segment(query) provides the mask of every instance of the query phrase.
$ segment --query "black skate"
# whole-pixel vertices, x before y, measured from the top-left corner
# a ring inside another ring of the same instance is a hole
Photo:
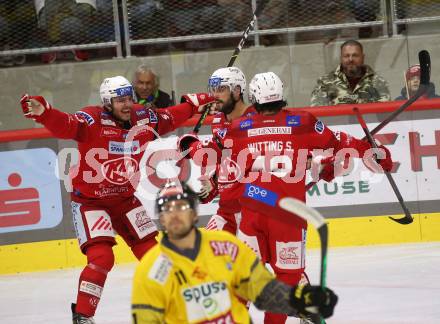
[[[75,310],[76,308],[76,304],[74,303],[71,304],[72,316],[73,324],[96,324],[93,318],[94,317],[86,317],[78,313],[77,314]]]

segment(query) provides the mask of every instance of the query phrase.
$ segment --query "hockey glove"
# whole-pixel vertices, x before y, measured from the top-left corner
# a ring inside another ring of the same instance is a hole
[[[52,108],[52,106],[41,96],[30,96],[27,94],[25,94],[21,97],[20,102],[21,106],[25,117],[34,119],[41,115],[47,110],[53,109]]]
[[[188,134],[186,134],[180,137],[177,142],[177,147],[180,152],[182,152],[186,151],[191,148],[193,144],[200,142],[199,138],[194,134],[190,133]],[[189,158],[188,154],[184,157]]]
[[[207,203],[213,200],[218,194],[217,185],[215,181],[214,176],[212,177],[206,176],[202,176],[197,179],[201,181],[201,189],[198,193],[199,201],[203,204]]]
[[[311,175],[314,181],[321,179],[325,180],[327,182],[331,182],[335,177],[335,160],[334,156],[327,157],[321,156],[316,156],[311,159],[310,171],[311,169]]]
[[[334,309],[337,302],[338,298],[334,292],[327,288],[323,288],[320,286],[312,286],[307,284],[305,285],[299,285],[292,288],[291,298],[290,302],[292,307],[296,309],[300,317],[305,318],[312,317],[318,315],[327,318],[333,315]]]
[[[187,102],[188,103],[195,108],[196,108],[199,113],[203,112],[205,104],[210,104],[215,102],[215,99],[211,94],[207,93],[197,93],[195,94],[187,94],[182,96],[181,99],[181,103]]]
[[[367,168],[373,172],[382,172],[382,170],[378,169],[378,168],[377,164],[381,165],[380,166],[384,171],[391,172],[391,171],[393,167],[393,162],[391,158],[391,154],[389,150],[384,146],[379,144],[378,148],[381,149],[381,153],[377,154],[373,154],[372,158],[371,160],[371,156],[367,157],[368,156],[364,156],[363,160],[364,164]]]
[[[391,171],[393,166],[393,162],[391,158],[391,154],[389,150],[383,145],[378,146],[379,149],[383,149],[385,152],[385,158],[381,159],[379,159],[377,158],[376,160],[381,166],[385,171],[389,172]]]

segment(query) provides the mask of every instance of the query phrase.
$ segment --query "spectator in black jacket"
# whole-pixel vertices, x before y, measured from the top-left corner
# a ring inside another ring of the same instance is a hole
[[[420,67],[418,64],[412,66],[406,71],[405,76],[405,87],[403,87],[401,91],[401,95],[394,99],[397,100],[406,100],[412,97],[416,92],[420,84]],[[440,96],[435,93],[435,85],[432,83],[430,83],[430,87],[426,93],[422,98],[428,99],[433,98],[440,98]]]
[[[95,0],[34,0],[36,13],[37,13],[39,27],[45,38],[47,47],[69,45],[73,46],[72,52],[73,58],[77,61],[84,61],[89,59],[89,52],[87,51],[74,48],[74,44],[81,44],[94,43],[94,39],[90,38],[90,34],[94,32],[94,27],[97,23],[96,16],[97,9]],[[51,64],[59,57],[55,51],[41,54],[41,59],[43,63]]]
[[[159,78],[148,66],[144,65],[139,65],[134,74],[133,83],[135,90],[138,104],[147,105],[151,106],[155,108],[165,108],[173,105],[172,101],[169,94],[159,89]]]

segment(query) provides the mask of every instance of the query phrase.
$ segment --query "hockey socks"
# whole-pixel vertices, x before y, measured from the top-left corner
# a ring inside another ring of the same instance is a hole
[[[111,245],[106,244],[96,244],[98,245],[93,245],[87,248],[86,252],[88,263],[80,275],[79,282],[76,308],[76,312],[85,316],[90,317],[94,315],[99,302],[107,275],[114,265],[114,256]]]

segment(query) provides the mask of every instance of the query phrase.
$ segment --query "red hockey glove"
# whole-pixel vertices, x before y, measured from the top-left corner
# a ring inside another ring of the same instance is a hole
[[[320,178],[326,181],[327,182],[331,182],[335,177],[335,164],[334,166],[335,161],[334,157],[328,157],[330,158],[326,158],[321,161],[322,165],[322,169],[320,173]]]
[[[206,176],[208,175],[204,175],[198,178],[199,181],[200,179],[202,185],[201,189],[198,193],[198,196],[201,203],[204,204],[208,203],[214,199],[218,194],[217,185],[214,176],[212,177]]]
[[[180,152],[183,152],[191,148],[194,143],[200,142],[199,138],[195,134],[189,133],[190,134],[186,134],[180,137],[177,142],[177,147]],[[184,157],[188,158],[191,156],[187,155]]]
[[[335,160],[334,156],[326,157],[320,156],[316,156],[311,159],[310,170],[311,168],[311,175],[314,181],[321,179],[325,180],[326,182],[330,182],[334,179],[335,175],[335,169],[334,164]]]
[[[52,106],[41,96],[30,96],[27,94],[25,94],[21,97],[20,102],[21,106],[25,117],[34,119],[41,115],[47,110],[53,109],[52,108]]]
[[[383,145],[378,146],[378,148],[385,150],[385,154],[386,154],[384,159],[377,159],[377,162],[381,165],[384,170],[385,171],[389,172],[392,170],[393,164],[390,151]]]
[[[373,155],[375,162],[379,164],[383,170],[389,172],[392,170],[393,166],[393,162],[391,158],[391,154],[389,150],[384,146],[379,144],[378,148],[382,150],[383,150],[384,155],[378,155],[383,158],[378,158],[376,154]],[[381,172],[381,170],[378,170],[378,166],[373,164],[375,163],[370,159],[371,157],[370,155],[370,158],[364,158],[363,160],[364,164],[367,168],[373,172]]]
[[[204,109],[204,105],[212,103],[216,102],[215,101],[215,99],[211,94],[207,93],[196,93],[194,94],[187,94],[182,96],[181,99],[181,103],[186,102],[190,104],[193,108],[197,109],[197,112],[202,113]]]
[[[307,318],[318,315],[327,318],[333,315],[334,309],[338,299],[337,295],[329,288],[323,288],[320,286],[314,286],[307,284],[305,285],[299,285],[292,288],[290,299],[291,306],[297,310],[299,316],[303,318]]]

